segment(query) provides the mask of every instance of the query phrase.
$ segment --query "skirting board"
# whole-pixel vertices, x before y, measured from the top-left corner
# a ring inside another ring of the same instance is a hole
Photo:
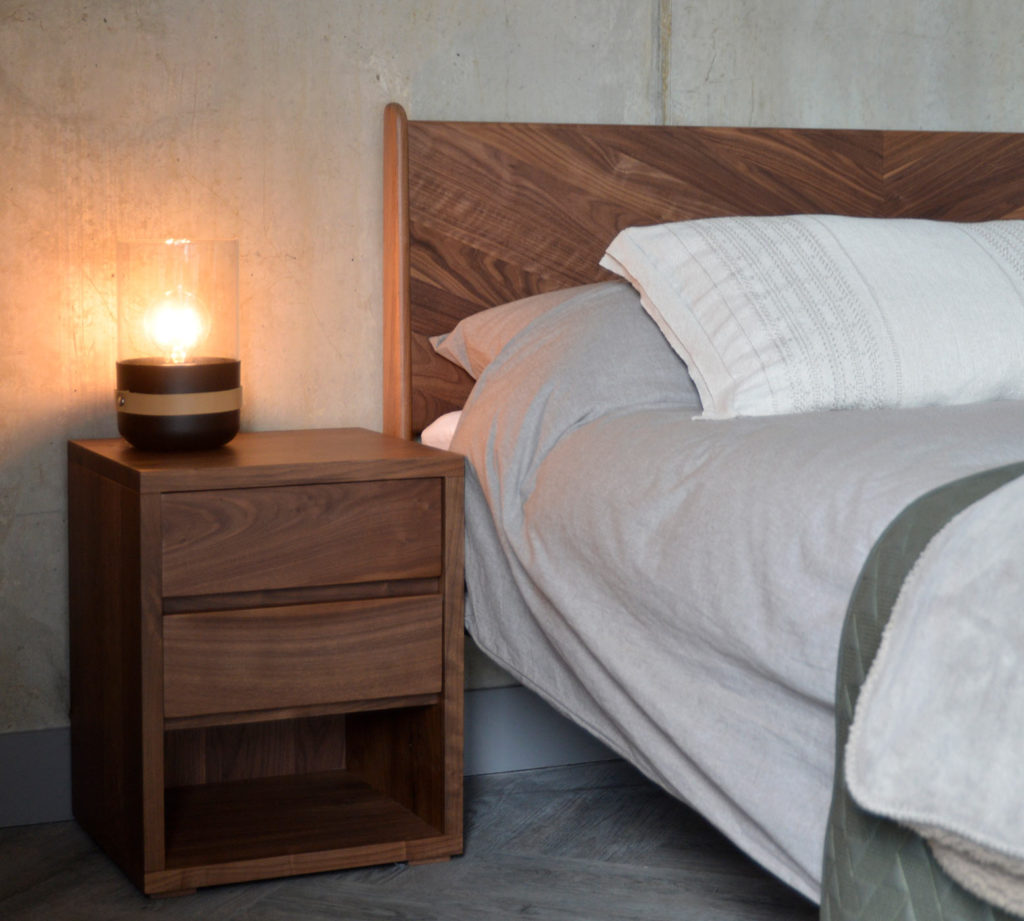
[[[485,774],[612,759],[618,757],[595,739],[560,715],[533,693],[520,686],[467,691],[466,696],[465,725],[465,774]],[[60,728],[0,734],[0,827],[71,820],[70,769],[70,729]]]
[[[0,734],[0,827],[63,821],[71,819],[70,727]]]
[[[534,693],[521,686],[472,690],[466,693],[464,771],[466,775],[496,773],[587,762],[617,759],[617,755],[588,733],[558,713]]]

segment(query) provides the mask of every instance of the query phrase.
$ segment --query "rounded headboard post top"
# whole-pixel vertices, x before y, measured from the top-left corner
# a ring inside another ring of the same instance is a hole
[[[411,397],[412,377],[411,360],[409,275],[408,122],[403,108],[394,102],[384,109],[383,166],[383,358],[382,429],[385,433],[408,439],[412,436]]]

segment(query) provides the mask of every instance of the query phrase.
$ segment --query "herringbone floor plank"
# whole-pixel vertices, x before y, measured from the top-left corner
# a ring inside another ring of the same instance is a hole
[[[146,917],[216,921],[489,921],[516,918],[569,921],[809,921],[817,917],[817,909],[750,862],[697,815],[659,790],[622,762],[599,762],[594,764],[466,778],[466,854],[450,862],[414,867],[403,864],[201,890],[196,895],[160,900],[143,898],[73,822],[0,830],[0,917],[9,921],[116,921]]]

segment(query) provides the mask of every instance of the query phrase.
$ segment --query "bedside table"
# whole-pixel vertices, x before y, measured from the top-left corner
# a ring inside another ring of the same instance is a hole
[[[359,428],[240,434],[226,448],[168,454],[137,451],[119,438],[69,442],[70,653],[73,811],[79,823],[146,894],[188,892],[196,887],[380,863],[445,859],[462,851],[463,458]]]

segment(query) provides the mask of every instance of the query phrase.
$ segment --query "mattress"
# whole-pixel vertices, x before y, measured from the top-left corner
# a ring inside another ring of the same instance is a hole
[[[694,418],[700,407],[686,369],[628,290],[608,286],[573,298],[534,322],[512,340],[481,376],[464,410],[451,447],[467,456],[467,626],[479,645],[503,667],[674,794],[698,809],[753,858],[815,902],[820,898],[823,846],[833,782],[836,660],[846,607],[864,561],[882,531],[910,502],[941,484],[1024,457],[1024,403],[1012,402],[896,410],[853,410],[713,421]]]

